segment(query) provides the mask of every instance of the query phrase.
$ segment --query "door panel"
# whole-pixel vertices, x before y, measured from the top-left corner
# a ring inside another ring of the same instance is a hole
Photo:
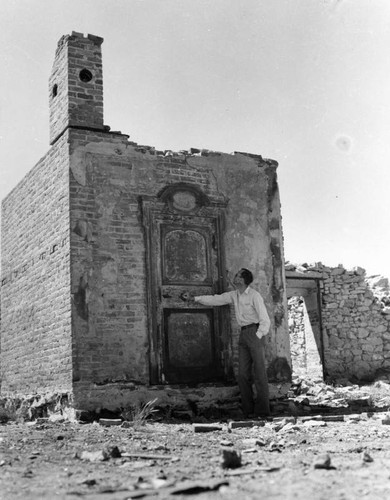
[[[220,372],[216,369],[218,361],[215,346],[214,323],[213,309],[186,311],[187,310],[164,309],[164,327],[165,349],[164,372],[166,378],[172,382],[190,383],[207,381],[219,376]]]
[[[167,225],[163,224],[161,228],[162,234],[162,241],[161,245],[162,257],[162,284],[175,283],[197,284],[202,283],[212,283],[209,259],[210,261],[209,252],[210,245],[208,232],[203,228],[191,227],[182,228],[181,226]]]

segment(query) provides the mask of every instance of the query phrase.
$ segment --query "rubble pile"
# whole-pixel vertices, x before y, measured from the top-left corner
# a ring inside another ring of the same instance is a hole
[[[347,380],[341,381],[342,383],[330,385],[318,380],[303,380],[295,377],[292,384],[287,399],[278,401],[272,403],[274,414],[305,415],[312,415],[316,413],[335,414],[346,414],[358,412],[382,412],[390,409],[390,382],[379,380],[371,384],[361,386],[351,383]]]

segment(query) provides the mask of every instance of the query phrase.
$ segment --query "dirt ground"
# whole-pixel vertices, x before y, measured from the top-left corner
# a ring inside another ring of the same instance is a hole
[[[390,400],[389,383],[381,382],[367,387],[342,388],[342,394],[325,386],[313,386],[295,399],[296,409],[290,402],[275,405],[273,420],[238,423],[238,419],[208,421],[204,418],[182,421],[173,418],[165,419],[156,413],[142,425],[108,426],[98,422],[84,423],[66,421],[59,415],[24,423],[8,422],[0,425],[0,496],[1,500],[24,499],[78,499],[121,500],[133,498],[146,498],[249,499],[385,499],[390,498],[390,422],[388,411]],[[306,409],[302,412],[299,405],[302,400]],[[321,394],[323,406],[316,405]]]

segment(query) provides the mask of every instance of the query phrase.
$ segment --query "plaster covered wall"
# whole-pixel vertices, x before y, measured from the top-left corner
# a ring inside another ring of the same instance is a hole
[[[279,244],[281,231],[278,223],[270,232],[269,219],[277,220],[280,216],[280,204],[275,182],[276,162],[239,153],[232,155],[212,152],[184,153],[159,152],[151,148],[129,142],[127,136],[112,133],[86,132],[70,130],[71,264],[73,307],[74,381],[82,401],[87,390],[89,401],[100,404],[101,387],[117,383],[144,385],[149,383],[149,370],[148,319],[145,256],[145,237],[139,200],[141,195],[156,196],[166,186],[183,182],[196,185],[208,196],[227,202],[224,242],[227,268],[231,278],[240,267],[249,267],[255,275],[254,285],[262,293],[272,321],[271,331],[267,339],[267,360],[271,369],[276,359],[289,365],[289,345],[286,341],[287,318],[283,316],[284,301],[282,276],[283,260]],[[235,370],[237,367],[237,343],[239,330],[233,318],[233,334],[231,348]],[[278,367],[270,376],[276,373],[276,382],[286,382]]]

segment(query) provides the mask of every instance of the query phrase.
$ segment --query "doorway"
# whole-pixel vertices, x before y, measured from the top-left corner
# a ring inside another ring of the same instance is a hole
[[[155,198],[142,197],[143,220],[146,232],[148,305],[149,319],[149,346],[150,380],[151,384],[194,384],[221,381],[225,380],[230,370],[230,355],[229,308],[207,307],[183,301],[182,296],[183,292],[190,292],[194,295],[206,295],[220,293],[226,289],[226,282],[223,246],[223,226],[225,205],[213,202],[194,186],[180,183],[168,187]]]
[[[321,316],[321,296],[319,280],[314,279],[292,277],[286,277],[287,287],[288,311],[290,344],[292,363],[293,376],[300,379],[319,380],[323,381],[325,372],[324,359],[324,349]]]

